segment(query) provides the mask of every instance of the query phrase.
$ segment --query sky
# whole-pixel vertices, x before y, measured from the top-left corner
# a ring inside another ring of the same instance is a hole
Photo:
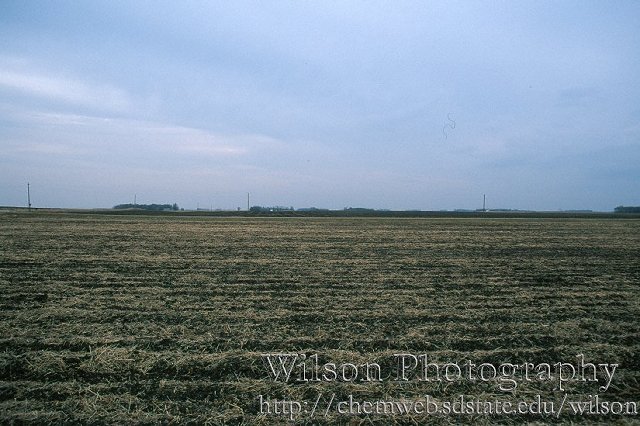
[[[247,193],[251,193],[251,205],[331,208],[357,207],[428,210],[481,208],[484,193],[488,208],[551,210],[588,209],[608,212],[618,205],[640,205],[640,1],[163,1],[3,1],[0,13],[0,206],[25,206],[29,182],[33,207],[107,208],[124,203],[176,203],[182,208],[245,209]]]

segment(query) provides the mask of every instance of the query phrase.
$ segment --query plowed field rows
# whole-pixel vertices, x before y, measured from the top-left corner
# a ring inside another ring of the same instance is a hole
[[[315,402],[319,394],[324,412],[297,416],[296,423],[421,423],[429,420],[423,415],[347,415],[324,411],[329,396],[375,401],[417,398],[429,394],[438,398],[452,398],[462,394],[476,397],[521,400],[538,395],[557,402],[565,395],[548,382],[520,383],[516,390],[504,393],[492,382],[427,383],[418,381],[275,383],[260,354],[280,352],[318,354],[324,362],[379,363],[385,372],[392,371],[394,353],[428,354],[430,359],[444,362],[535,363],[575,362],[577,353],[594,363],[620,363],[608,391],[600,393],[594,383],[568,385],[570,395],[600,394],[601,399],[613,401],[640,401],[640,220],[589,219],[532,219],[252,218],[19,214],[0,214],[0,418],[2,422],[158,423],[286,423],[290,417],[260,413],[259,396]],[[556,418],[523,414],[507,416],[467,415],[435,417],[440,423],[552,421]],[[638,420],[638,416],[562,416],[556,421]]]

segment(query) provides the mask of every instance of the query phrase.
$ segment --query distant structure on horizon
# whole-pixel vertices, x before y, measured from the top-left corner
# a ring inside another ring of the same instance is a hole
[[[276,212],[295,211],[294,207],[292,206],[289,207],[285,206],[254,206],[250,207],[249,211],[253,213]]]

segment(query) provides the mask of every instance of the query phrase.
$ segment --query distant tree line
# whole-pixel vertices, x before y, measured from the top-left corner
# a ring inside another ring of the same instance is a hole
[[[614,209],[615,214],[616,213],[640,213],[640,207],[638,206],[619,206]]]
[[[172,204],[132,204],[120,204],[113,207],[113,209],[137,209],[153,211],[177,211],[180,209],[176,203]]]

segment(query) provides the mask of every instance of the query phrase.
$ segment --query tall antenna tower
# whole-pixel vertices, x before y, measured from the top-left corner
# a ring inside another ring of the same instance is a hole
[[[248,191],[247,196],[247,211],[251,210],[250,209],[250,194]]]
[[[137,204],[137,194],[134,194],[134,208]]]
[[[28,181],[27,185],[28,199],[28,209],[30,212],[31,208],[30,193],[30,184]]]
[[[486,194],[483,194],[483,212],[486,212]]]

